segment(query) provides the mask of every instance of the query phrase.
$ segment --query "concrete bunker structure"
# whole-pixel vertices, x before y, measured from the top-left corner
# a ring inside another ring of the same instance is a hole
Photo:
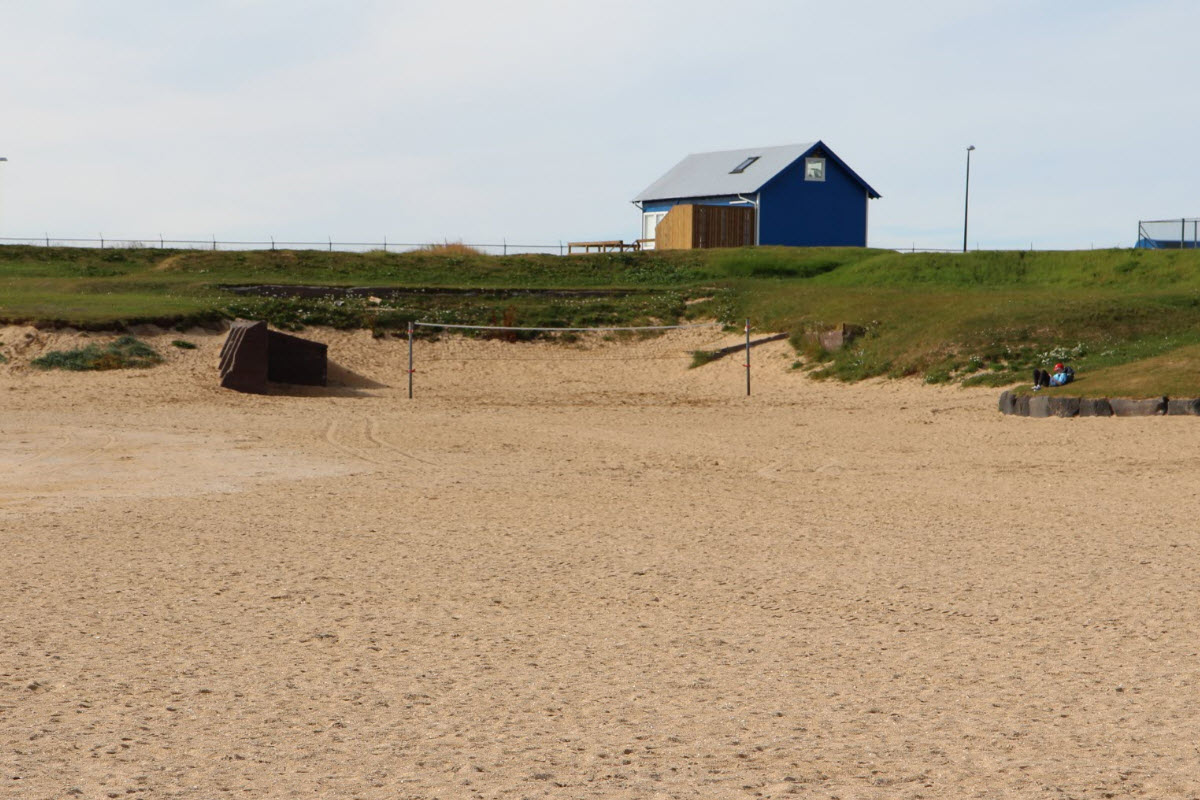
[[[237,320],[232,325],[220,354],[220,382],[222,387],[248,393],[266,394],[270,383],[322,386],[327,385],[327,345],[276,331],[269,330],[266,321]]]

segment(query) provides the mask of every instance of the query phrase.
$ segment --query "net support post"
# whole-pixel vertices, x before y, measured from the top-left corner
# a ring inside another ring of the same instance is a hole
[[[746,395],[748,398],[751,394],[751,383],[750,360],[751,345],[750,340],[750,321],[747,317],[745,324],[745,332],[746,342],[745,349],[746,389]]]
[[[408,328],[408,398],[413,399],[413,351],[414,323],[409,320]]]

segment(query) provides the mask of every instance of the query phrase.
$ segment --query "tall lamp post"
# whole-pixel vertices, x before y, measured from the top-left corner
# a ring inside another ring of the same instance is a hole
[[[970,158],[971,152],[975,150],[975,146],[971,145],[966,148],[967,153],[966,172],[966,186],[965,191],[964,214],[963,251],[966,254],[968,247],[968,238],[969,198],[970,164]]]

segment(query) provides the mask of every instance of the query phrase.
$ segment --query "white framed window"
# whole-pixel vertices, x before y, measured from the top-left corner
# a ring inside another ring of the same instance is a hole
[[[821,182],[825,181],[826,167],[826,159],[818,157],[807,157],[805,160],[805,170],[804,177],[805,181],[812,181]]]
[[[653,240],[657,237],[655,234],[657,225],[667,214],[666,210],[659,212],[643,212],[643,218],[642,239]]]

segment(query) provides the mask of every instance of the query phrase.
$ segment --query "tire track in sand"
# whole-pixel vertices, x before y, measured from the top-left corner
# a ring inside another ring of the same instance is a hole
[[[389,450],[413,461],[435,467],[439,466],[438,464],[422,459],[411,454],[384,439],[379,432],[379,424],[377,418],[373,417],[368,417],[367,434],[367,438],[382,449]]]
[[[97,463],[97,457],[102,454],[112,449],[116,443],[116,437],[109,433],[102,433],[104,443],[89,450],[85,456],[79,462],[86,465]]]
[[[324,432],[324,439],[336,450],[342,453],[378,466],[387,466],[387,464],[372,457],[361,449],[340,441],[337,434],[338,420],[330,420]]]
[[[76,437],[69,433],[65,433],[60,441],[56,445],[37,451],[32,455],[16,463],[14,467],[19,468],[48,459],[70,447],[72,443],[76,441]]]

